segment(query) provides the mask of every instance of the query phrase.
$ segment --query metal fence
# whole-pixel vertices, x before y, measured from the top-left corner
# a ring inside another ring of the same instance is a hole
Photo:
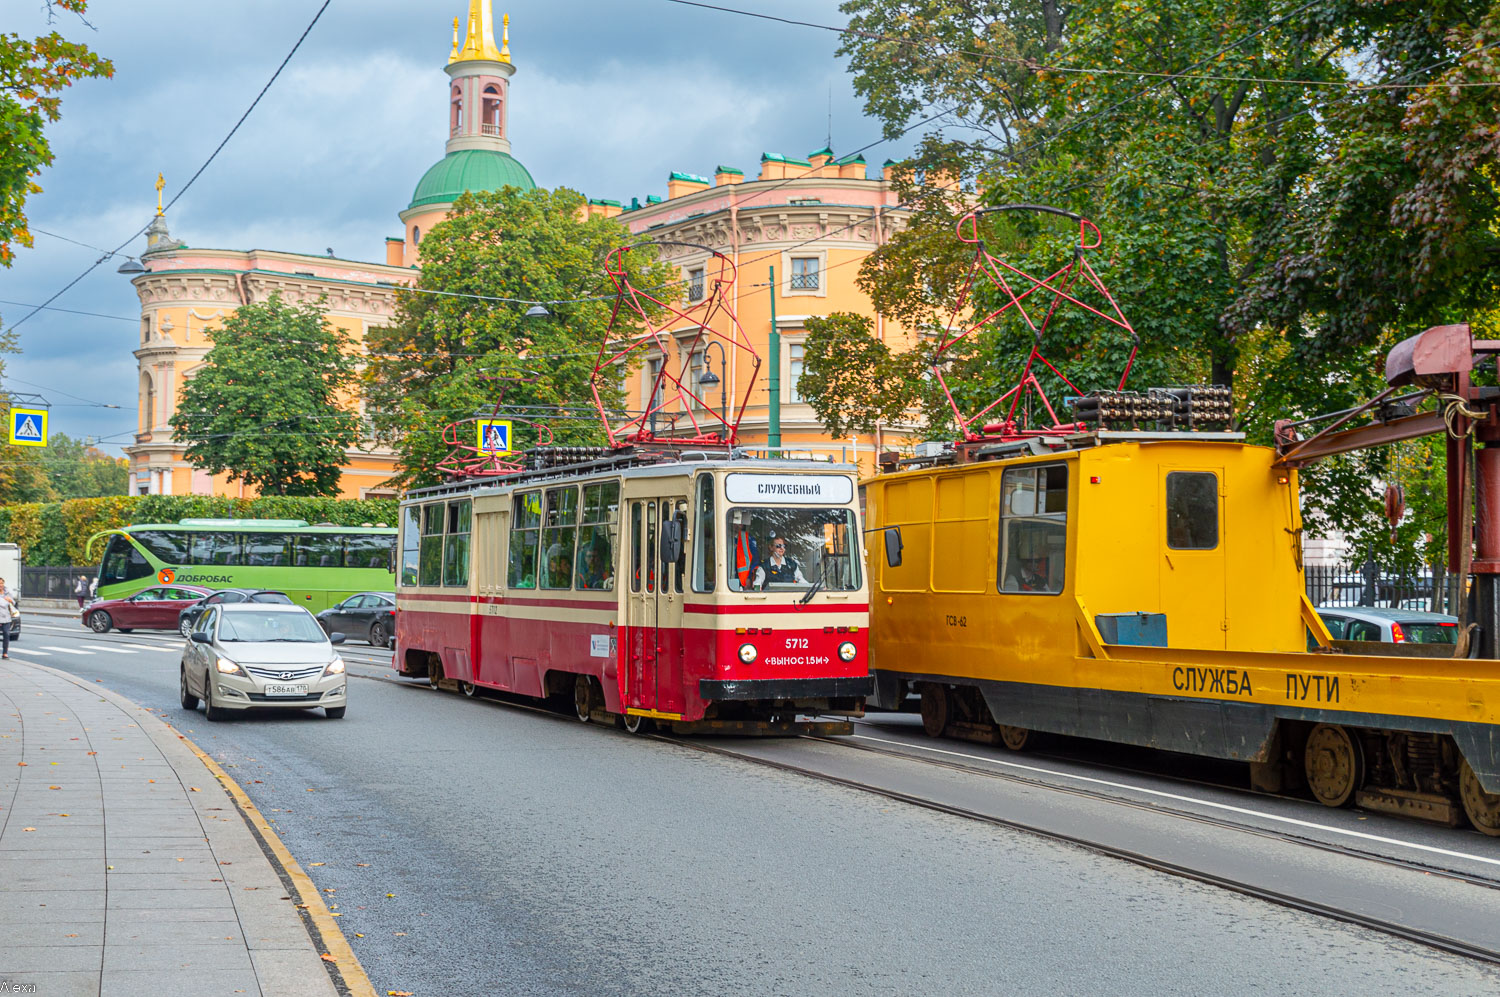
[[[1434,608],[1434,574],[1430,568],[1414,573],[1390,573],[1369,565],[1361,569],[1353,569],[1340,565],[1307,565],[1304,572],[1307,595],[1314,605],[1320,607],[1349,607],[1360,606],[1398,608],[1412,610],[1430,610]],[[1443,593],[1439,584],[1438,598],[1442,599]]]
[[[75,580],[80,577],[84,578],[86,584],[94,578],[98,571],[98,567],[46,567],[24,566],[21,570],[21,591],[23,599],[70,599],[75,597]]]

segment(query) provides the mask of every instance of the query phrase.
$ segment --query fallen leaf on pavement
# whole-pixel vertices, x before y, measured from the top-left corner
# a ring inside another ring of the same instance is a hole
[[[365,937],[364,934],[360,933],[355,933],[355,937],[359,937],[360,938]]]
[[[50,785],[52,786],[48,786],[49,790],[58,790],[62,787],[55,785]]]
[[[199,788],[195,787],[189,787],[191,793],[192,792],[200,792]]]
[[[319,956],[323,960],[332,963],[336,963],[337,961],[335,957],[328,953],[324,953]]]
[[[412,997],[412,992],[408,991],[402,991],[391,990],[387,991],[388,997]]]
[[[395,894],[391,893],[387,893],[386,896],[388,898],[394,898]]]
[[[371,863],[357,863],[355,864],[359,867],[369,867]]]
[[[321,862],[316,862],[308,864],[312,867],[316,867],[323,866],[327,863]]]
[[[33,832],[37,829],[34,827],[24,827],[22,831],[29,832]]]

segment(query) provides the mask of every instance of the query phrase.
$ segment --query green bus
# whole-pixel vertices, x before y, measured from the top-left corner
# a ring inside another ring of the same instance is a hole
[[[272,519],[183,519],[174,524],[142,524],[98,532],[87,541],[91,557],[95,542],[108,536],[98,574],[98,599],[124,598],[153,585],[187,584],[215,589],[234,588],[271,589],[281,591],[311,611],[318,613],[361,591],[395,591],[394,546],[397,530],[383,525],[351,527]]]

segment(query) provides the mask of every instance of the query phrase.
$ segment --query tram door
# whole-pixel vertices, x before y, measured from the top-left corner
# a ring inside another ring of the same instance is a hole
[[[630,586],[626,624],[629,629],[625,697],[626,706],[665,713],[682,713],[686,704],[683,673],[682,610],[686,554],[679,548],[679,557],[670,563],[663,560],[662,539],[664,524],[677,522],[678,537],[685,535],[686,501],[679,498],[649,497],[629,500]]]
[[[1164,512],[1164,532],[1161,546],[1160,595],[1162,612],[1166,614],[1170,647],[1224,649],[1227,645],[1226,571],[1223,497],[1223,468],[1165,467],[1161,469],[1161,507]]]

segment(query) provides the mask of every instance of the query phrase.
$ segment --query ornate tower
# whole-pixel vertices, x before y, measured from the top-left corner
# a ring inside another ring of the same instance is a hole
[[[509,52],[509,16],[503,18],[501,46],[495,44],[491,0],[470,0],[466,26],[455,17],[451,54],[445,70],[449,78],[448,95],[449,134],[443,159],[427,170],[419,182],[407,209],[400,213],[404,231],[402,240],[387,240],[387,263],[408,266],[417,265],[421,237],[446,216],[454,200],[466,191],[489,191],[511,186],[524,191],[536,186],[526,168],[510,154],[511,145],[509,137],[510,79],[515,71]]]

